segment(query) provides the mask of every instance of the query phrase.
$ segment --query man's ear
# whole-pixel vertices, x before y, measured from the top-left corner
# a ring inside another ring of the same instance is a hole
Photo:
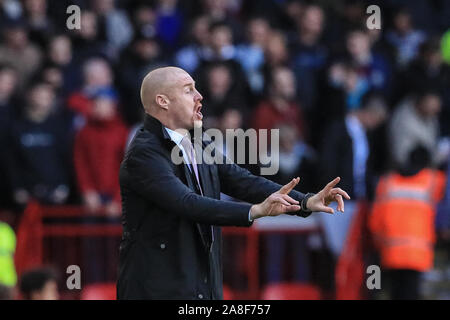
[[[170,102],[168,97],[166,95],[162,94],[157,94],[155,98],[156,104],[160,107],[166,110],[168,109],[169,102]]]

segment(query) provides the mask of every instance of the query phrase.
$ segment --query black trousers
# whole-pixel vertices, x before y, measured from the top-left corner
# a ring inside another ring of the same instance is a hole
[[[384,279],[386,284],[389,289],[390,297],[393,300],[416,300],[420,299],[420,282],[421,272],[413,270],[405,269],[389,269],[384,272]]]

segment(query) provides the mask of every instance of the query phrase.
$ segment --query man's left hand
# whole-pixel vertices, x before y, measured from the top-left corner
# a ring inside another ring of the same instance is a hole
[[[343,197],[348,200],[350,200],[349,195],[345,191],[340,188],[334,188],[340,180],[339,176],[325,186],[321,191],[308,199],[306,204],[306,208],[314,212],[324,212],[328,213],[333,214],[334,212],[333,208],[329,207],[331,202],[338,202],[337,210],[344,213],[344,204]]]

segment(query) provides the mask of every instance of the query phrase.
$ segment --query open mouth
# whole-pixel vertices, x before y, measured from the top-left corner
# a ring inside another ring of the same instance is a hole
[[[195,113],[200,120],[203,118],[203,114],[201,112],[202,105],[201,104],[196,108],[196,112]]]

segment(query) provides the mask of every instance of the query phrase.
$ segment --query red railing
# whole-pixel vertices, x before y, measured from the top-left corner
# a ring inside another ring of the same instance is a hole
[[[17,273],[21,274],[26,269],[44,264],[53,264],[52,251],[44,246],[44,240],[60,238],[69,239],[92,237],[115,237],[119,240],[123,229],[120,224],[103,223],[89,224],[70,221],[70,219],[91,217],[82,207],[64,206],[42,206],[32,202],[25,210],[17,231],[17,248],[15,258]],[[260,238],[263,234],[276,232],[295,233],[322,232],[318,226],[299,230],[293,229],[262,229],[254,226],[250,228],[227,227],[222,229],[225,237],[244,237],[246,246],[244,250],[245,259],[244,270],[247,285],[245,290],[233,290],[233,297],[237,299],[259,299],[261,294],[260,281]],[[106,217],[105,212],[97,212],[95,217]],[[74,250],[68,245],[63,249],[69,251]],[[54,219],[49,224],[45,221],[50,219]],[[350,251],[352,246],[347,245]],[[347,259],[346,263],[352,262]],[[68,251],[67,255],[72,255]]]

